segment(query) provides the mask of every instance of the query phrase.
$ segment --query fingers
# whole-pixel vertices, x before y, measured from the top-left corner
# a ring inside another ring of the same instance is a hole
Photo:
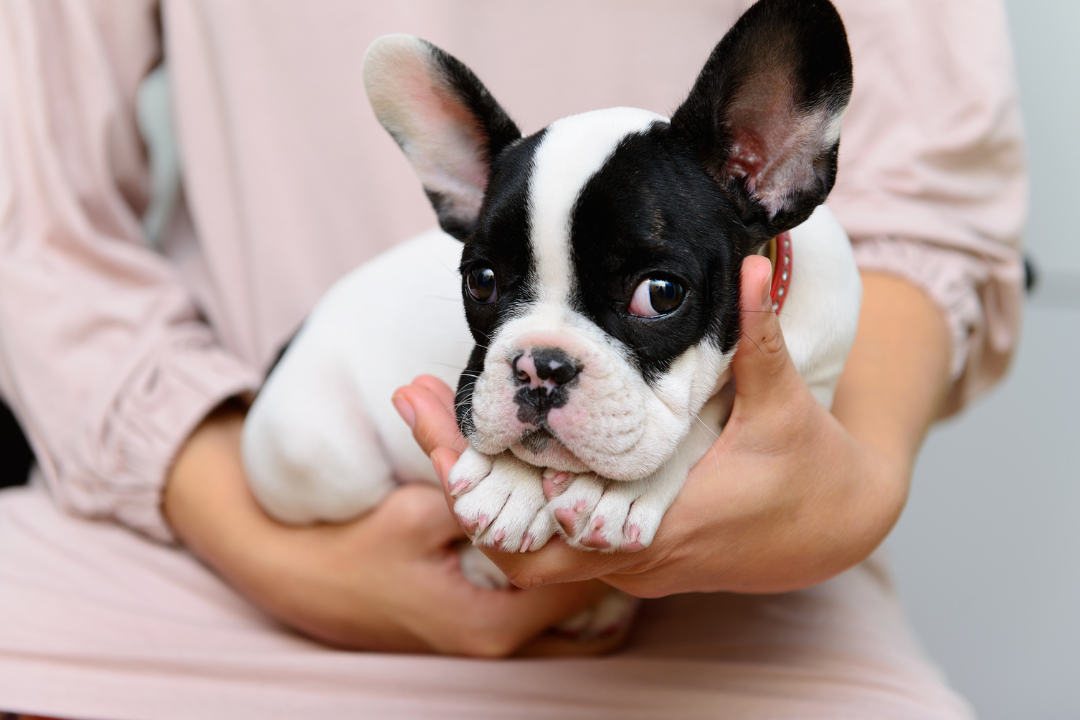
[[[444,383],[430,376],[421,376],[410,385],[398,389],[393,396],[392,401],[396,409],[413,431],[413,436],[428,456],[438,448],[451,448],[459,453],[468,446],[460,434],[453,410],[454,398],[453,393]]]
[[[555,584],[575,582],[602,577],[644,564],[650,555],[648,550],[633,554],[592,552],[571,548],[558,536],[551,540],[539,551],[524,553],[499,553],[482,549],[504,573],[515,586],[524,589],[533,589]]]
[[[760,401],[770,397],[785,397],[793,378],[798,376],[786,347],[778,318],[773,309],[769,292],[771,283],[771,265],[767,257],[749,256],[743,262],[741,273],[741,295],[740,299],[742,335],[738,349],[733,359],[732,366],[736,381],[736,401]]]
[[[426,389],[436,396],[440,400],[444,407],[452,410],[455,404],[455,394],[453,390],[442,381],[430,375],[421,375],[414,379],[413,385]]]
[[[548,586],[524,592],[502,592],[492,596],[491,616],[499,619],[506,633],[506,638],[515,650],[527,641],[601,601],[613,589],[598,581],[592,581]]]
[[[430,457],[438,478],[443,489],[446,502],[449,507],[454,508],[455,499],[451,493],[449,486],[449,473],[461,454],[451,448],[438,448],[431,453]]]
[[[460,455],[468,445],[461,435],[453,412],[454,392],[441,381],[431,376],[420,376],[410,385],[398,389],[392,399],[394,406],[412,430],[414,438],[423,450],[431,459],[444,493],[443,509],[453,508],[454,502],[447,486],[448,474]],[[451,514],[443,513],[452,519],[459,535],[463,533]]]
[[[478,657],[499,658],[521,652],[533,656],[596,654],[613,649],[612,638],[605,637],[601,641],[582,643],[578,648],[572,639],[554,643],[537,641],[546,631],[600,602],[612,589],[599,582],[591,582],[557,586],[525,592],[474,589],[466,596],[461,596],[451,587],[440,599],[440,606],[427,619],[450,613],[432,626],[421,630],[421,634],[430,633],[430,644],[441,652]]]

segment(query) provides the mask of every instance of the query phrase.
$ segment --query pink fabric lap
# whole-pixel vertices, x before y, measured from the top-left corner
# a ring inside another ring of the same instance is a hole
[[[647,602],[625,652],[603,659],[486,661],[336,651],[289,632],[245,602],[186,552],[151,542],[115,525],[73,518],[56,509],[40,485],[0,492],[0,708],[64,717],[286,719],[300,717],[513,718],[829,718],[968,718],[971,712],[946,686],[915,645],[878,557],[815,589],[777,596],[688,595]]]

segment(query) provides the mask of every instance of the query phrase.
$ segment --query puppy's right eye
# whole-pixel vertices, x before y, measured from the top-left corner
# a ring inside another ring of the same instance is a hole
[[[480,266],[475,266],[466,272],[466,289],[472,299],[483,304],[489,304],[495,302],[498,296],[495,274],[491,268]]]
[[[685,297],[686,293],[684,286],[676,281],[660,277],[644,279],[635,290],[628,309],[631,314],[639,317],[650,318],[662,316],[672,313],[680,307]]]

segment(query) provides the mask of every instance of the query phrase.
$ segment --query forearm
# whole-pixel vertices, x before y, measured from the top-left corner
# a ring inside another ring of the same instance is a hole
[[[863,273],[864,292],[857,336],[836,391],[832,413],[852,437],[896,471],[896,482],[902,483],[904,497],[919,448],[949,389],[950,340],[943,314],[928,296],[906,281],[885,274]]]
[[[273,587],[267,587],[264,578],[271,574],[260,558],[274,555],[280,528],[260,509],[247,486],[240,455],[240,436],[244,415],[239,410],[226,406],[207,417],[185,443],[171,468],[163,497],[163,512],[178,537],[188,548],[241,591],[264,604],[263,596]],[[267,549],[265,553],[253,552],[257,548]]]
[[[854,471],[845,473],[834,467],[834,481],[821,487],[829,499],[817,505],[823,515],[804,539],[808,547],[821,549],[817,557],[792,558],[791,575],[785,579],[785,567],[778,565],[775,587],[767,578],[761,587],[747,586],[746,590],[791,589],[817,583],[865,559],[883,541],[899,518],[907,499],[912,475],[919,448],[949,388],[950,337],[942,313],[927,295],[906,281],[885,274],[863,274],[864,293],[857,335],[835,394],[832,414],[847,434],[833,438],[837,444],[850,445]]]
[[[462,576],[454,543],[463,535],[435,488],[411,484],[393,492],[368,514],[347,523],[296,527],[281,525],[264,513],[249,490],[241,461],[240,444],[243,413],[226,407],[210,415],[190,437],[173,464],[164,496],[164,512],[175,531],[188,547],[247,597],[284,622],[324,642],[347,648],[399,652],[437,652],[482,656],[503,656],[515,652],[534,654],[595,654],[615,648],[618,637],[582,643],[537,635],[604,596],[609,589],[599,583],[547,588],[531,594],[477,589]]]
[[[175,532],[189,549],[252,601],[283,621],[325,642],[351,647],[412,652],[429,651],[431,647],[397,623],[375,591],[366,597],[351,594],[344,599],[333,585],[340,579],[367,573],[372,585],[379,583],[378,570],[369,568],[363,543],[368,537],[362,524],[294,528],[277,523],[261,509],[248,487],[241,456],[241,436],[244,414],[227,406],[209,415],[184,445],[171,470],[164,495],[164,511]],[[343,537],[352,530],[356,543]]]

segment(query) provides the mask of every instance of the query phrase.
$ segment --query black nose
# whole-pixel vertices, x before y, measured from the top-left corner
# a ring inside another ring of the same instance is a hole
[[[522,352],[514,357],[511,364],[515,379],[519,387],[514,398],[518,406],[518,419],[524,423],[541,427],[549,410],[561,407],[567,403],[570,389],[568,387],[582,370],[582,365],[558,348],[541,347]]]
[[[541,347],[517,355],[513,360],[512,365],[515,377],[520,385],[528,385],[534,388],[545,388],[551,391],[556,386],[566,385],[581,372],[582,366],[562,350],[557,348]]]

